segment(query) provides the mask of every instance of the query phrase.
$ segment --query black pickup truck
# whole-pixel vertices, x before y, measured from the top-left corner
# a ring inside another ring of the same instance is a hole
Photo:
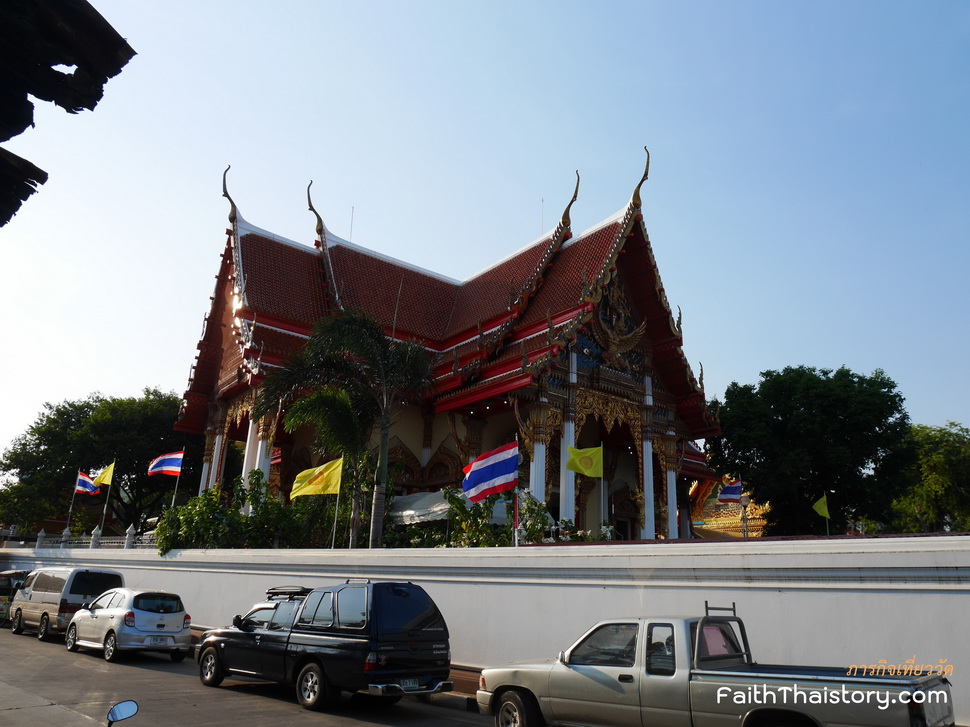
[[[392,704],[405,695],[426,695],[451,690],[449,638],[445,621],[433,600],[420,586],[401,582],[348,582],[320,588],[289,586],[268,589],[266,601],[257,604],[244,616],[234,616],[233,626],[203,632],[197,651],[201,682],[215,688],[228,676],[249,676],[295,686],[298,700],[305,709],[319,710],[342,692],[363,692],[383,704]]]

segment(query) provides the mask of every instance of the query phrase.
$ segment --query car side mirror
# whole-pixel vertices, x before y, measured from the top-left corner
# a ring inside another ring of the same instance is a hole
[[[236,628],[242,630],[243,628],[243,620],[241,615],[235,615],[232,620],[232,625]]]
[[[82,603],[81,607],[79,607],[83,610],[91,610],[91,604],[89,603]]]
[[[566,655],[564,651],[560,651],[558,655],[558,661],[563,664],[566,664]]]
[[[135,715],[138,711],[138,705],[135,701],[129,700],[114,705],[107,714],[107,718],[109,727],[115,722],[121,721],[129,718]]]

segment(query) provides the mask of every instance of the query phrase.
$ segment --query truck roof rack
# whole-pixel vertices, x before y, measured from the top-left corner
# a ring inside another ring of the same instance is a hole
[[[736,609],[736,603],[733,601],[731,607],[724,607],[710,606],[708,601],[705,599],[705,616],[711,616],[713,611],[728,612],[732,616],[737,616]]]
[[[294,586],[280,586],[268,588],[266,591],[267,598],[270,600],[291,600],[295,598],[302,598],[309,594],[313,589],[308,587],[292,585]]]

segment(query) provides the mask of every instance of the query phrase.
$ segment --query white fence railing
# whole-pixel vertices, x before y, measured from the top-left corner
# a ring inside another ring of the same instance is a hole
[[[15,543],[29,548],[94,549],[155,549],[157,545],[155,535],[137,535],[133,525],[128,528],[125,536],[102,536],[100,529],[96,527],[90,535],[75,535],[66,529],[59,536],[49,535],[43,530],[34,535],[21,534],[14,530],[1,530],[0,535],[4,547],[15,547]]]

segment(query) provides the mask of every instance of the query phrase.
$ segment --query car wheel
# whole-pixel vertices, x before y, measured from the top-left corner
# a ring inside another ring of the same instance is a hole
[[[37,638],[41,641],[47,641],[50,636],[50,628],[49,617],[46,613],[42,615],[36,633]]]
[[[169,653],[172,662],[178,663],[183,661],[186,657],[186,651],[182,650],[176,650]]]
[[[531,695],[514,690],[505,692],[501,695],[495,717],[495,727],[538,727],[543,724],[540,710]]]
[[[224,679],[224,673],[221,662],[215,647],[209,647],[203,652],[199,661],[200,679],[204,686],[218,687]]]
[[[120,654],[118,647],[116,634],[113,632],[109,632],[105,637],[103,644],[103,656],[105,661],[113,663],[118,661]]]
[[[75,624],[71,624],[68,629],[65,639],[65,643],[66,647],[69,652],[75,652],[78,650],[77,637],[77,627]]]
[[[315,663],[308,663],[300,672],[296,685],[297,698],[302,707],[309,710],[318,711],[324,708],[328,700],[329,688],[326,678],[320,666]]]
[[[11,630],[13,634],[22,634],[24,630],[23,620],[21,611],[18,610],[14,615],[11,626]]]

